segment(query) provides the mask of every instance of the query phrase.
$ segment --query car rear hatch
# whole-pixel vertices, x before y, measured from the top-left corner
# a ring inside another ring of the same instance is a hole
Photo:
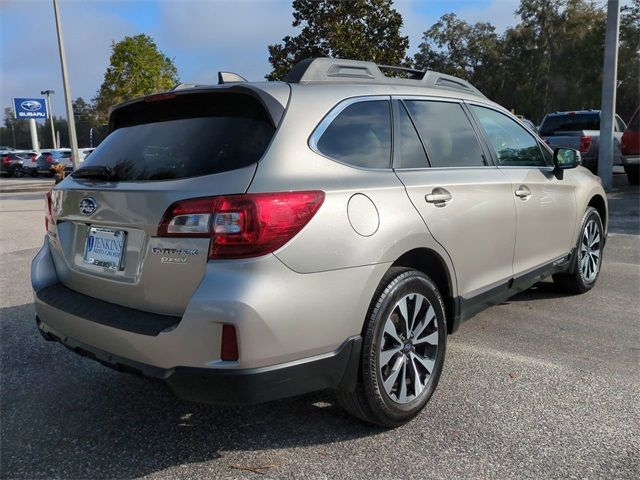
[[[192,90],[149,97],[114,110],[110,119],[110,134],[75,173],[52,191],[49,236],[58,277],[63,285],[95,298],[144,311],[170,315],[181,315],[204,273],[208,259],[209,239],[185,236],[168,238],[158,236],[158,229],[165,212],[176,201],[199,197],[244,193],[252,180],[258,161],[266,151],[277,127],[269,110],[257,95],[226,89],[210,89],[204,91]]]

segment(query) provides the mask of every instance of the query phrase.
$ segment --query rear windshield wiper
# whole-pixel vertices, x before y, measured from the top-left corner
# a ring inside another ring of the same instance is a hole
[[[117,180],[117,175],[115,169],[111,167],[107,166],[87,166],[74,171],[71,175],[74,178],[101,179],[106,180]]]

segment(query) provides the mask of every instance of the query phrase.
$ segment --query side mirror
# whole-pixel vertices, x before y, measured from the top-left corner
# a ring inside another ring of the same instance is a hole
[[[562,170],[575,168],[581,165],[581,155],[579,151],[574,149],[566,148],[555,148],[553,156],[553,160],[556,170]]]

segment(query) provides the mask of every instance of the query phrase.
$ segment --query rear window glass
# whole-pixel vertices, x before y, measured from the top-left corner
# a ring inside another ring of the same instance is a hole
[[[571,114],[548,116],[545,118],[541,126],[540,131],[541,135],[546,136],[553,135],[559,132],[568,131],[591,130],[600,130],[600,117],[598,113],[585,113],[583,114]]]
[[[231,93],[180,94],[174,98],[151,102],[139,102],[114,112],[110,123],[111,134],[84,160],[83,167],[102,166],[113,168],[117,179],[123,181],[163,180],[202,176],[242,168],[258,161],[264,153],[275,132],[275,128],[259,101],[247,95]]]
[[[326,156],[351,165],[368,168],[390,168],[391,150],[391,122],[389,102],[384,100],[373,100],[354,103],[346,107],[331,123],[322,134],[317,143],[318,150]]]

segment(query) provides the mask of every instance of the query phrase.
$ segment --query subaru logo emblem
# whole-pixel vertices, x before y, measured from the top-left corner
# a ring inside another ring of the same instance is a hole
[[[40,102],[33,100],[28,100],[21,102],[20,106],[25,110],[30,111],[37,111],[42,109],[42,105]]]
[[[81,214],[86,215],[90,215],[94,213],[97,209],[98,205],[95,199],[91,197],[86,197],[81,200],[79,209]]]

